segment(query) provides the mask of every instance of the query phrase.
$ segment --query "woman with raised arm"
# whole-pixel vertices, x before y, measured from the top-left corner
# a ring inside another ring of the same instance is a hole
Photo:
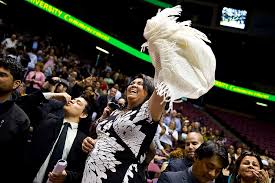
[[[180,5],[175,7],[163,10],[147,22],[144,33],[147,43],[143,47],[147,46],[155,69],[154,82],[147,76],[141,74],[134,78],[127,88],[127,99],[128,105],[122,110],[115,110],[109,115],[108,107],[106,107],[96,129],[97,139],[88,138],[83,141],[82,149],[89,153],[82,179],[82,183],[141,183],[145,182],[146,155],[150,149],[150,145],[153,139],[160,119],[164,110],[167,101],[170,110],[174,101],[182,97],[193,98],[197,98],[208,91],[214,85],[215,63],[215,57],[210,47],[205,44],[203,40],[208,41],[204,34],[190,27],[190,22],[177,23],[174,15],[179,15],[181,11]]]

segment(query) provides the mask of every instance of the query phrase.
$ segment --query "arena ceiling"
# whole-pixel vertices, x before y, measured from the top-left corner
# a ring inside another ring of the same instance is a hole
[[[181,4],[183,8],[182,16],[178,20],[192,19],[194,27],[206,33],[212,41],[211,46],[217,58],[217,63],[216,78],[218,80],[268,93],[275,94],[275,83],[274,70],[272,66],[274,61],[273,51],[275,50],[275,14],[272,10],[271,1],[265,0],[233,0],[229,1],[223,0],[187,0],[183,1],[171,0],[162,1],[172,5]],[[147,19],[155,15],[159,8],[143,0],[121,0],[117,1],[109,0],[90,1],[84,0],[44,0],[49,3],[112,36],[137,49],[144,43],[143,32]],[[21,0],[3,0],[8,4],[7,8],[0,5],[2,11],[1,15],[13,22],[35,32],[55,32],[64,39],[74,43],[76,49],[81,50],[84,55],[88,53],[87,57],[97,54],[95,47],[97,45],[103,47],[112,53],[112,58],[116,60],[129,71],[140,68],[147,73],[151,73],[152,67],[149,63],[142,62],[138,59],[82,31],[32,6]],[[219,25],[219,19],[221,15],[221,10],[224,6],[248,10],[247,17],[246,28],[243,30],[226,27]]]

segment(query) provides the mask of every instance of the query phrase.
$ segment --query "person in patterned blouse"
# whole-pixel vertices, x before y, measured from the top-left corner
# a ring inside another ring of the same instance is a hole
[[[127,99],[128,105],[122,110],[114,110],[108,117],[108,110],[104,110],[103,115],[97,120],[101,121],[98,123],[96,131],[97,135],[97,139],[87,138],[83,141],[82,147],[84,151],[89,152],[86,162],[85,169],[83,174],[82,183],[108,183],[113,182],[120,183],[138,183],[145,182],[144,164],[149,147],[153,139],[160,119],[164,110],[165,104],[162,97],[159,96],[154,89],[152,78],[142,74],[140,74],[131,82],[127,88]]]

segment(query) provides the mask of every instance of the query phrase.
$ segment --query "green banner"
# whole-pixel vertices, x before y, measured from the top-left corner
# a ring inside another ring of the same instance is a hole
[[[172,7],[172,5],[158,0],[144,0],[144,1],[152,4],[156,6],[158,6],[164,8],[168,8]]]
[[[223,82],[215,80],[215,86],[229,91],[246,95],[263,99],[275,102],[275,95],[268,94],[266,93],[260,92],[253,90],[242,87],[237,86]]]
[[[41,0],[25,0],[25,1],[30,3],[35,6],[61,19],[68,23],[69,23],[98,38],[134,56],[147,62],[151,63],[150,55],[146,54],[145,54],[134,48],[124,43],[105,33],[93,27],[82,21],[67,13]],[[240,87],[219,81],[215,80],[215,86],[229,91],[246,95],[271,101],[275,102],[275,95],[273,95],[253,90]],[[171,5],[167,4],[161,4],[162,2],[155,0],[146,0],[144,1],[151,2],[155,2],[161,3],[157,5],[160,6],[164,5],[168,7]]]
[[[134,56],[147,62],[151,63],[151,61],[150,56],[137,50],[134,48],[124,43],[105,33],[91,26],[86,23],[67,13],[45,2],[41,0],[26,0],[26,1],[39,8],[63,20],[66,22],[71,24],[94,36],[95,36],[124,51]]]

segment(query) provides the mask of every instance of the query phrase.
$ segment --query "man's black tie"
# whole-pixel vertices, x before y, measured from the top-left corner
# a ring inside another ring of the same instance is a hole
[[[63,125],[64,126],[57,141],[55,145],[51,156],[49,162],[44,176],[43,183],[47,181],[48,177],[48,173],[52,171],[58,160],[62,159],[63,151],[65,144],[68,128],[69,127],[71,127],[70,123],[65,122]]]

